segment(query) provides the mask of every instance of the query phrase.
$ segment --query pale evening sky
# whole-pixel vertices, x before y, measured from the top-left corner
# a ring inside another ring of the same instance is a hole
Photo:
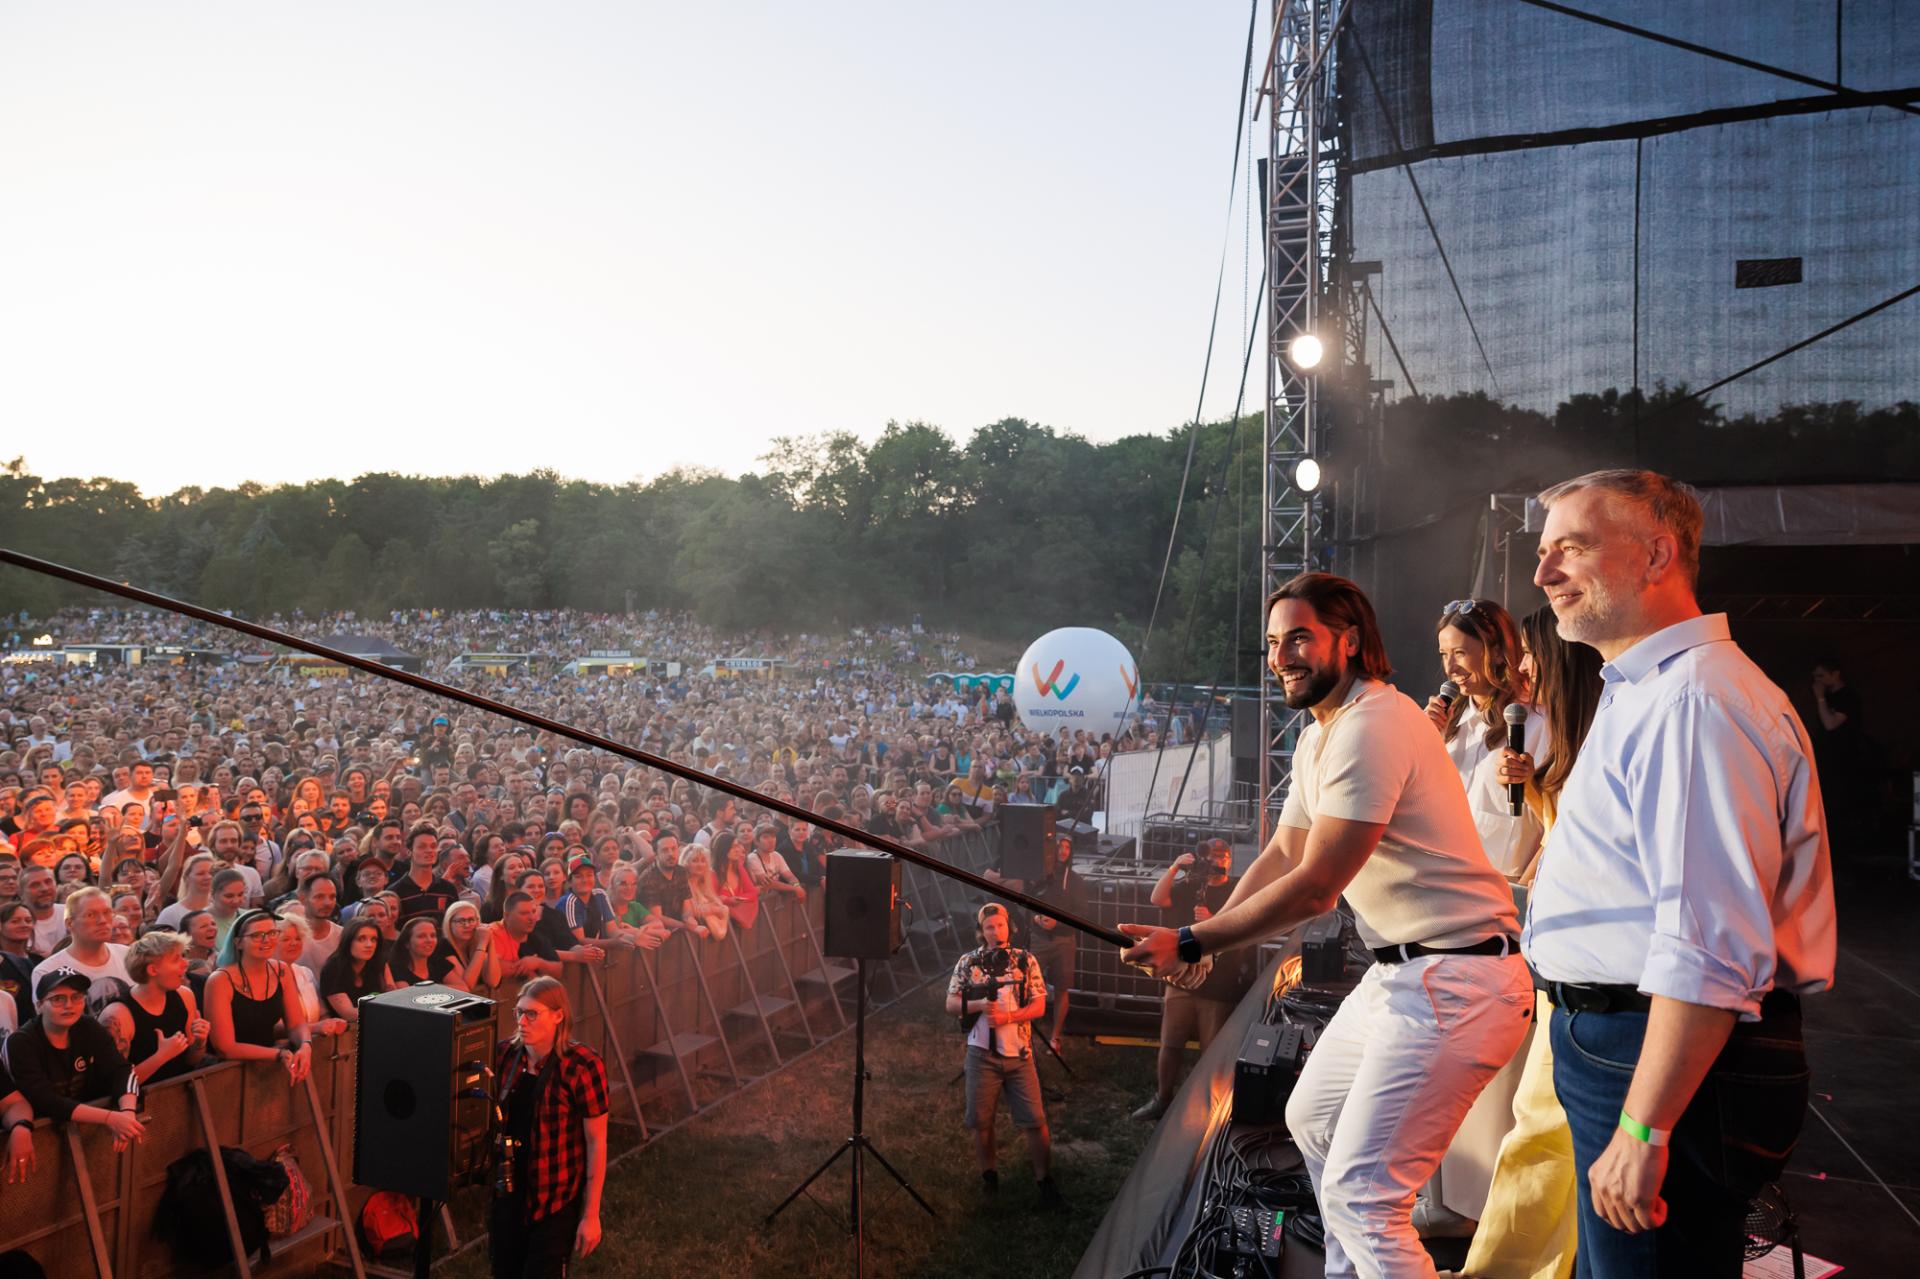
[[[1010,414],[1101,439],[1173,429],[1192,414],[1223,231],[1230,249],[1208,417],[1231,411],[1242,319],[1243,213],[1225,206],[1247,7],[1216,3],[634,3],[28,4],[12,0],[0,15],[0,460],[24,454],[34,474],[128,478],[148,492],[387,471],[494,474],[535,468],[617,482],[691,463],[739,474],[779,435],[846,429],[870,439],[891,419],[932,421],[956,436]]]

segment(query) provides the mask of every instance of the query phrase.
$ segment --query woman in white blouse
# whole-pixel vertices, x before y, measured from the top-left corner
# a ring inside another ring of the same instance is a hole
[[[1530,764],[1544,768],[1548,742],[1548,721],[1534,705],[1522,667],[1522,643],[1515,621],[1501,605],[1489,600],[1457,600],[1445,606],[1436,627],[1439,658],[1446,678],[1458,686],[1462,695],[1448,702],[1437,695],[1428,702],[1426,712],[1442,735],[1466,789],[1470,807],[1488,860],[1512,882],[1527,883],[1545,835],[1539,817],[1523,803],[1518,816],[1514,815],[1501,765],[1509,731],[1503,715],[1511,705],[1525,710],[1524,741]]]

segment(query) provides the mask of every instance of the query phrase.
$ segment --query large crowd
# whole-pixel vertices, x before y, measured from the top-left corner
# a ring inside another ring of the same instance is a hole
[[[352,1026],[362,997],[425,979],[480,990],[659,945],[677,929],[708,938],[755,927],[764,897],[817,892],[836,838],[783,814],[365,674],[328,678],[257,660],[6,665],[0,678],[0,1121],[8,1130],[9,1174],[27,1172],[33,1117],[107,1125],[120,1143],[141,1138],[133,1092],[214,1059],[279,1059],[294,1083],[307,1071],[314,1039]],[[1046,803],[1081,821],[1095,810],[1102,758],[1159,742],[1148,722],[1112,741],[1026,731],[1004,692],[962,695],[927,673],[976,668],[955,637],[889,626],[837,636],[720,636],[684,616],[418,611],[377,620],[343,617],[265,619],[296,634],[373,634],[419,657],[427,673],[911,845],[929,848],[992,823],[1001,804]],[[137,644],[244,653],[254,642],[170,614],[99,609],[0,620],[9,651],[51,634],[62,645]],[[623,678],[566,673],[567,657],[613,648],[677,663]],[[769,674],[727,678],[697,673],[717,655],[777,653],[786,663]],[[480,650],[534,654],[529,664],[495,675],[457,668],[457,656]]]

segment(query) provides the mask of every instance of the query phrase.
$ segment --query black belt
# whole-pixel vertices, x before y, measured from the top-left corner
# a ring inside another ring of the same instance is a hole
[[[1551,1003],[1572,1012],[1606,1013],[1611,1012],[1649,1012],[1652,998],[1631,985],[1572,983],[1548,981],[1536,977],[1535,988],[1546,994]],[[1799,1011],[1799,997],[1790,991],[1776,989],[1768,992],[1761,1000],[1761,1017],[1797,1015]]]
[[[1605,1013],[1612,1012],[1648,1012],[1651,1007],[1651,998],[1632,985],[1575,983],[1541,980],[1536,982],[1536,987],[1544,992],[1554,1006],[1573,1012]]]
[[[1519,939],[1505,935],[1499,935],[1469,946],[1453,948],[1431,947],[1419,944],[1405,944],[1373,948],[1371,953],[1377,963],[1403,963],[1419,957],[1433,955],[1489,955],[1502,957],[1519,952]]]

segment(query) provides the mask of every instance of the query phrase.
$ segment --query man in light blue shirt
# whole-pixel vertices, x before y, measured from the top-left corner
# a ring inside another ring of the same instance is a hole
[[[1596,1277],[1739,1276],[1748,1199],[1784,1166],[1804,1118],[1810,1084],[1801,1036],[1799,996],[1832,986],[1837,930],[1824,817],[1809,737],[1785,695],[1731,642],[1725,615],[1703,616],[1695,598],[1702,511],[1688,488],[1650,471],[1600,471],[1546,490],[1537,575],[1564,639],[1593,646],[1605,661],[1601,704],[1564,789],[1533,890],[1523,949],[1555,1006],[1551,1029],[1555,1084],[1572,1130],[1579,1184],[1582,1273]]]

